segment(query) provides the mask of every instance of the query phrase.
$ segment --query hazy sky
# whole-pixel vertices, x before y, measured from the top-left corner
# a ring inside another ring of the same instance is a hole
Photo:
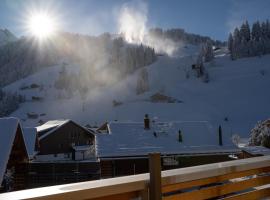
[[[8,28],[14,33],[19,36],[26,34],[25,30],[25,26],[27,19],[27,15],[33,10],[46,10],[56,16],[63,30],[78,33],[97,35],[106,32],[111,32],[115,33],[118,31],[117,24],[119,17],[119,13],[123,6],[132,7],[136,10],[140,10],[143,3],[143,13],[147,18],[147,27],[151,27],[174,28],[179,27],[184,29],[189,32],[210,36],[213,38],[222,40],[227,39],[228,32],[245,20],[252,22],[256,20],[261,20],[270,19],[270,0],[134,0],[130,1],[120,0],[0,0],[0,28]]]

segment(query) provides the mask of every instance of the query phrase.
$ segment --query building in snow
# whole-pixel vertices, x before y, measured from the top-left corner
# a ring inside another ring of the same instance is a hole
[[[24,188],[24,174],[20,170],[20,165],[28,162],[28,157],[26,148],[19,119],[15,118],[0,118],[0,187],[3,191],[7,191],[12,190]]]
[[[270,149],[262,146],[244,146],[246,147],[242,147],[241,149],[243,152],[243,158],[248,158],[260,156],[266,156],[270,155]]]
[[[94,180],[100,178],[100,166],[99,161],[96,156],[95,142],[95,133],[89,129],[83,127],[71,120],[55,120],[46,122],[42,125],[32,129],[28,128],[23,129],[27,144],[29,143],[29,154],[34,156],[28,166],[27,184],[27,188],[47,186],[57,184],[71,183],[73,182]],[[36,129],[38,142],[34,141],[33,132]]]
[[[154,103],[181,103],[181,101],[179,101],[176,99],[172,97],[159,93],[156,93],[151,96],[150,97],[150,101]]]
[[[95,137],[95,133],[90,130],[83,127],[71,120],[53,120],[55,121],[50,121],[40,126],[37,127],[36,126],[39,138],[39,150],[35,160],[39,161],[64,161],[73,160],[77,161],[86,160],[96,160]]]
[[[178,121],[174,122],[155,122],[150,123],[150,129],[146,129],[144,123],[136,122],[111,122],[106,125],[107,134],[104,134],[104,124],[102,128],[103,134],[97,134],[97,154],[101,163],[101,177],[109,177],[134,174],[148,172],[148,153],[160,152],[162,156],[162,166],[164,170],[167,169],[183,167],[209,163],[224,161],[232,159],[228,155],[242,153],[232,142],[230,137],[224,133],[221,135],[222,139],[222,145],[221,145],[218,131],[218,127],[214,127],[206,121],[187,121],[185,122]]]

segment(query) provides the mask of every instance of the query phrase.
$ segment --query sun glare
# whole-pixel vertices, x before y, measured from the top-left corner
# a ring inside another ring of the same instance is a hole
[[[40,13],[31,14],[28,20],[28,30],[30,33],[31,34],[39,39],[45,39],[51,36],[55,33],[57,29],[57,25],[56,21],[52,16],[47,13],[38,12]]]

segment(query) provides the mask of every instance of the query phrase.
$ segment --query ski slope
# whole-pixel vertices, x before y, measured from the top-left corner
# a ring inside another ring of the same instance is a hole
[[[26,96],[27,101],[21,105],[19,109],[10,115],[12,116],[19,117],[25,126],[36,126],[39,120],[71,119],[83,125],[99,125],[106,121],[137,121],[141,122],[145,113],[147,113],[157,121],[208,121],[215,127],[222,125],[224,132],[228,137],[238,133],[241,137],[248,137],[250,129],[253,128],[257,121],[269,118],[270,112],[270,94],[267,89],[270,84],[270,55],[259,57],[247,58],[231,61],[225,50],[218,52],[214,61],[206,64],[210,79],[209,83],[205,83],[196,77],[191,69],[191,65],[195,62],[197,52],[197,48],[189,45],[188,49],[182,49],[177,57],[160,56],[154,64],[146,67],[148,72],[150,85],[150,91],[140,95],[136,95],[136,86],[139,70],[126,78],[110,86],[96,88],[89,91],[84,106],[80,95],[75,93],[73,97],[69,99],[58,99],[59,91],[54,88],[54,83],[61,69],[61,66],[53,66],[26,78],[13,83],[5,88],[5,90],[16,92]],[[149,97],[157,92],[159,92],[182,101],[182,103],[154,103],[149,101]],[[28,85],[32,83],[43,84],[43,89],[34,89],[20,90],[21,85]],[[38,114],[44,114],[36,119],[30,119],[26,117],[28,112],[34,112]],[[32,96],[40,96],[44,100],[35,102],[31,100]],[[68,64],[68,70],[76,70],[76,64]],[[114,107],[112,103],[114,99],[124,104]],[[185,76],[189,72],[189,79]]]

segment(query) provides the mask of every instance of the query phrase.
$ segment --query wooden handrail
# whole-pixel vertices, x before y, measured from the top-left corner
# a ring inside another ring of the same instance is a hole
[[[231,183],[227,184],[230,179],[247,176],[255,174],[268,173],[270,172],[270,156],[265,156],[261,157],[258,157],[233,161],[224,162],[172,170],[162,171],[162,192],[176,191],[176,198],[172,196],[163,196],[164,199],[178,199],[184,197],[188,198],[193,197],[190,195],[199,195],[199,192],[202,192],[201,200],[204,197],[211,197],[219,193],[216,191],[223,191],[224,195],[228,191],[235,191],[227,188],[231,187],[230,185],[239,187],[241,190],[240,183]],[[17,199],[38,200],[50,200],[55,199],[59,200],[76,199],[80,200],[91,199],[123,199],[127,199],[142,196],[146,199],[148,198],[147,192],[149,188],[150,177],[148,173],[144,174],[136,175],[100,180],[92,181],[70,184],[53,186],[0,194],[0,200],[13,200]],[[269,182],[269,178],[259,178],[262,176],[254,177],[254,182],[251,180],[245,181],[251,186],[258,186]],[[251,195],[258,197],[270,195],[270,188],[265,188],[259,192],[255,191]],[[201,190],[191,191],[190,194],[182,193],[182,188],[191,187],[195,187],[203,186]],[[224,187],[221,185],[215,185],[211,188],[204,188],[206,184],[215,182],[227,183]],[[123,195],[123,198],[117,198],[117,195]],[[208,193],[213,191],[213,193]],[[249,195],[245,193],[244,195]]]
[[[226,174],[231,173],[244,171],[254,169],[262,168],[266,167],[270,167],[270,156],[260,156],[262,157],[257,157],[232,161],[229,161],[217,163],[202,165],[192,167],[176,169],[164,171],[162,173],[162,185],[175,184],[173,183],[185,182],[200,179],[212,177]]]
[[[25,190],[0,194],[0,200],[15,200],[19,199],[36,200],[56,200],[54,199],[61,200],[63,199],[68,200],[78,200],[93,199],[102,197],[115,195],[119,194],[132,192],[143,191],[148,187],[147,182],[149,179],[149,174],[142,174],[138,175],[135,175],[108,179],[91,181],[69,184],[53,186]]]

